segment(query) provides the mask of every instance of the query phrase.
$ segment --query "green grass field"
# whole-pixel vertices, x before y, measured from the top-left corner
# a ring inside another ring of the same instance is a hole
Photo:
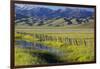
[[[30,43],[38,43],[42,45],[47,47],[48,49],[51,48],[54,52],[52,53],[49,51],[45,49],[43,50],[41,50],[33,48],[33,46],[26,48],[20,48],[21,44],[19,44],[15,42],[15,64],[18,65],[30,65],[35,64],[33,65],[42,64],[61,63],[66,63],[81,62],[85,62],[94,61],[94,34],[93,29],[69,29],[71,30],[62,28],[56,29],[52,28],[51,30],[50,28],[48,29],[44,28],[40,29],[39,28],[29,29],[22,29],[16,28],[15,33],[15,41],[18,40],[24,41],[23,40]],[[59,52],[55,51],[58,50]]]

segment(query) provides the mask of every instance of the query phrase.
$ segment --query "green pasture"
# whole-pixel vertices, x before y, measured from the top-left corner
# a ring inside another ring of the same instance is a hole
[[[47,29],[40,28],[28,29],[22,29],[16,28],[15,31],[15,41],[18,40],[23,40],[29,42],[33,42],[31,43],[37,42],[45,46],[49,47],[54,48],[62,52],[63,54],[64,55],[60,56],[55,55],[55,53],[53,54],[44,50],[44,51],[37,50],[33,49],[20,48],[17,46],[21,46],[15,43],[15,64],[18,65],[30,65],[35,64],[33,65],[42,64],[59,63],[65,63],[82,62],[94,61],[94,34],[93,29],[66,29],[62,28],[58,29],[54,28],[50,29],[51,28]],[[69,30],[68,32],[65,30]],[[38,33],[37,31],[38,29]],[[46,58],[43,58],[44,57]],[[50,59],[51,58],[53,59]],[[50,60],[52,61],[49,61]]]

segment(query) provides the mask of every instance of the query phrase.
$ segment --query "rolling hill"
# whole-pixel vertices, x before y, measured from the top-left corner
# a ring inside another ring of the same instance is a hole
[[[84,24],[88,25],[89,25],[89,24],[94,22],[94,17],[93,15],[94,11],[92,10],[93,11],[89,10],[80,8],[67,7],[64,9],[60,9],[62,8],[55,10],[50,8],[44,7],[39,6],[39,8],[37,5],[37,7],[33,5],[34,6],[30,5],[32,6],[26,5],[22,6],[18,5],[15,5],[15,16],[16,20],[15,21],[16,25],[21,25],[36,26],[49,26],[58,27],[62,26],[63,28],[63,26],[74,25],[80,25],[78,24],[86,25]]]

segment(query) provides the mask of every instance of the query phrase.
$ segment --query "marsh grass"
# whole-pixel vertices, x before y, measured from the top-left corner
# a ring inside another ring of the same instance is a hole
[[[18,31],[18,29],[16,33],[15,31],[15,41],[18,40],[23,40],[29,42],[34,43],[36,42],[41,44],[49,48],[50,47],[58,50],[62,53],[59,53],[59,55],[64,54],[61,56],[57,56],[56,53],[52,53],[44,50],[39,50],[23,48],[18,47],[20,46],[20,43],[19,46],[15,43],[15,64],[18,65],[30,65],[35,64],[33,65],[40,64],[44,64],[59,63],[63,63],[67,62],[65,63],[82,62],[93,61],[94,59],[94,36],[93,32],[82,32],[81,30],[81,33],[77,32],[61,33],[48,32],[50,33],[39,32],[31,31],[33,32],[28,31],[24,32],[25,31],[21,32],[20,31],[22,30]]]

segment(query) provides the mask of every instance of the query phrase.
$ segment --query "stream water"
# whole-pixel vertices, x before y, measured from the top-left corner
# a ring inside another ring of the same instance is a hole
[[[47,51],[54,54],[58,56],[61,56],[65,54],[63,52],[58,50],[58,49],[51,47],[45,46],[37,42],[34,43],[25,41],[23,40],[16,40],[16,43],[20,45],[19,47],[22,48],[29,48],[37,50],[41,50],[40,51],[42,50]]]

